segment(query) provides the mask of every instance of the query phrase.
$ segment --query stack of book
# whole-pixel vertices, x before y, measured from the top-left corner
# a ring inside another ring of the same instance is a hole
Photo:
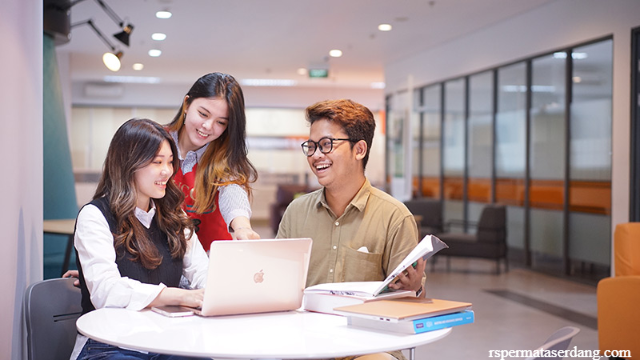
[[[348,316],[348,325],[356,327],[362,327],[371,329],[409,334],[416,334],[475,322],[471,303],[436,299],[416,298],[402,298],[400,299],[375,301],[335,308],[336,313]]]

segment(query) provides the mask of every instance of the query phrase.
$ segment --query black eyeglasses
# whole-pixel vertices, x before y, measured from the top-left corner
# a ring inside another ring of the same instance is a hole
[[[319,147],[320,153],[327,154],[332,152],[334,143],[336,141],[345,141],[356,142],[360,140],[356,140],[347,138],[334,138],[324,137],[317,142],[310,140],[303,142],[301,145],[303,153],[308,157],[311,157],[316,151]]]

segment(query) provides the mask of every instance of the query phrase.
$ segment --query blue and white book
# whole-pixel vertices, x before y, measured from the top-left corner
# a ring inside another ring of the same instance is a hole
[[[413,320],[406,320],[397,322],[354,316],[348,316],[348,325],[352,326],[384,331],[394,332],[408,334],[418,334],[430,331],[438,330],[455,326],[467,324],[474,322],[474,314],[473,310],[466,310],[466,311],[436,316]]]

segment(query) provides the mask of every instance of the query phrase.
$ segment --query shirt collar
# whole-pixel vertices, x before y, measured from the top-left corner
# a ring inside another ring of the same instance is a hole
[[[134,213],[136,217],[147,229],[150,228],[154,215],[155,217],[156,209],[155,204],[153,200],[151,200],[151,207],[149,211],[147,212],[137,207],[135,208]]]
[[[178,156],[183,174],[185,174],[192,171],[193,167],[197,164],[209,145],[209,142],[202,147],[194,151],[188,151],[184,159],[182,158],[178,142],[178,131],[171,131],[170,133],[175,143],[176,147],[178,151]]]
[[[366,206],[369,196],[371,192],[371,185],[368,179],[366,177],[364,183],[358,192],[351,201],[347,207],[347,211],[351,207],[357,208],[359,211],[363,211]],[[328,205],[326,200],[325,193],[326,189],[323,188],[323,191],[319,191],[316,196],[316,202],[317,206],[323,206],[328,209],[330,209]]]

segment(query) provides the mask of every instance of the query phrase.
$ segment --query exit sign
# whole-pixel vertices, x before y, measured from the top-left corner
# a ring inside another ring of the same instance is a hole
[[[309,69],[308,73],[310,78],[327,78],[328,76],[328,69]]]

